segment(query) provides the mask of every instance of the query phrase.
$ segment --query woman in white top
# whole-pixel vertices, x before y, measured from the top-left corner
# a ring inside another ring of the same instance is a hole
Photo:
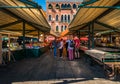
[[[69,60],[73,60],[74,58],[73,52],[74,46],[70,45],[75,43],[74,42],[72,39],[72,38],[69,39],[65,42],[68,42],[68,50]]]

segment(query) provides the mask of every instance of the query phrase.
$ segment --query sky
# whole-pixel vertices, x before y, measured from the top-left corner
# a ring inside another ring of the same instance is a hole
[[[46,11],[46,0],[32,0],[38,3],[40,5],[41,5],[43,10]]]

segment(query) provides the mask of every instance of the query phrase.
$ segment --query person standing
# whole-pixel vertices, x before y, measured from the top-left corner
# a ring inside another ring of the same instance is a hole
[[[69,60],[73,60],[74,59],[73,52],[74,46],[74,42],[72,36],[69,38],[68,39],[66,42],[68,42],[68,50]]]
[[[75,42],[74,40],[75,44],[75,58],[80,58],[79,48],[80,46],[80,42],[79,38],[76,37]]]
[[[52,43],[53,48],[54,52],[54,56],[56,59],[57,55],[57,44],[56,37],[55,39]]]
[[[64,39],[63,44],[63,59],[65,60],[67,56],[67,52],[66,45],[66,41]]]
[[[61,39],[59,43],[59,45],[60,45],[58,49],[59,49],[60,57],[61,58],[62,58],[63,48],[63,39]]]

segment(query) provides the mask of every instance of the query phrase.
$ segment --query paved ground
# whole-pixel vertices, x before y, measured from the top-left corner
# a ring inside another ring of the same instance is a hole
[[[35,58],[25,59],[9,65],[6,67],[0,67],[0,84],[120,84],[120,81],[112,81],[105,78],[103,70],[99,65],[90,66],[88,62],[85,61],[84,57],[80,58],[82,59],[73,60],[75,61],[63,60],[64,59],[57,57],[56,60],[50,52],[48,52],[46,53],[40,57],[39,58]]]

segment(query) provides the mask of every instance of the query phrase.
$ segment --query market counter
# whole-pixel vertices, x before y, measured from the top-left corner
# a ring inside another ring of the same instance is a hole
[[[45,47],[44,47],[37,49],[27,49],[23,50],[23,49],[11,51],[15,59],[16,60],[20,60],[26,58],[35,57],[39,57],[40,56],[48,50],[50,48],[47,46]]]
[[[48,47],[41,47],[43,48],[35,49],[26,49],[25,53],[26,51],[26,56],[27,58],[32,57],[38,57],[44,53],[48,50]]]

